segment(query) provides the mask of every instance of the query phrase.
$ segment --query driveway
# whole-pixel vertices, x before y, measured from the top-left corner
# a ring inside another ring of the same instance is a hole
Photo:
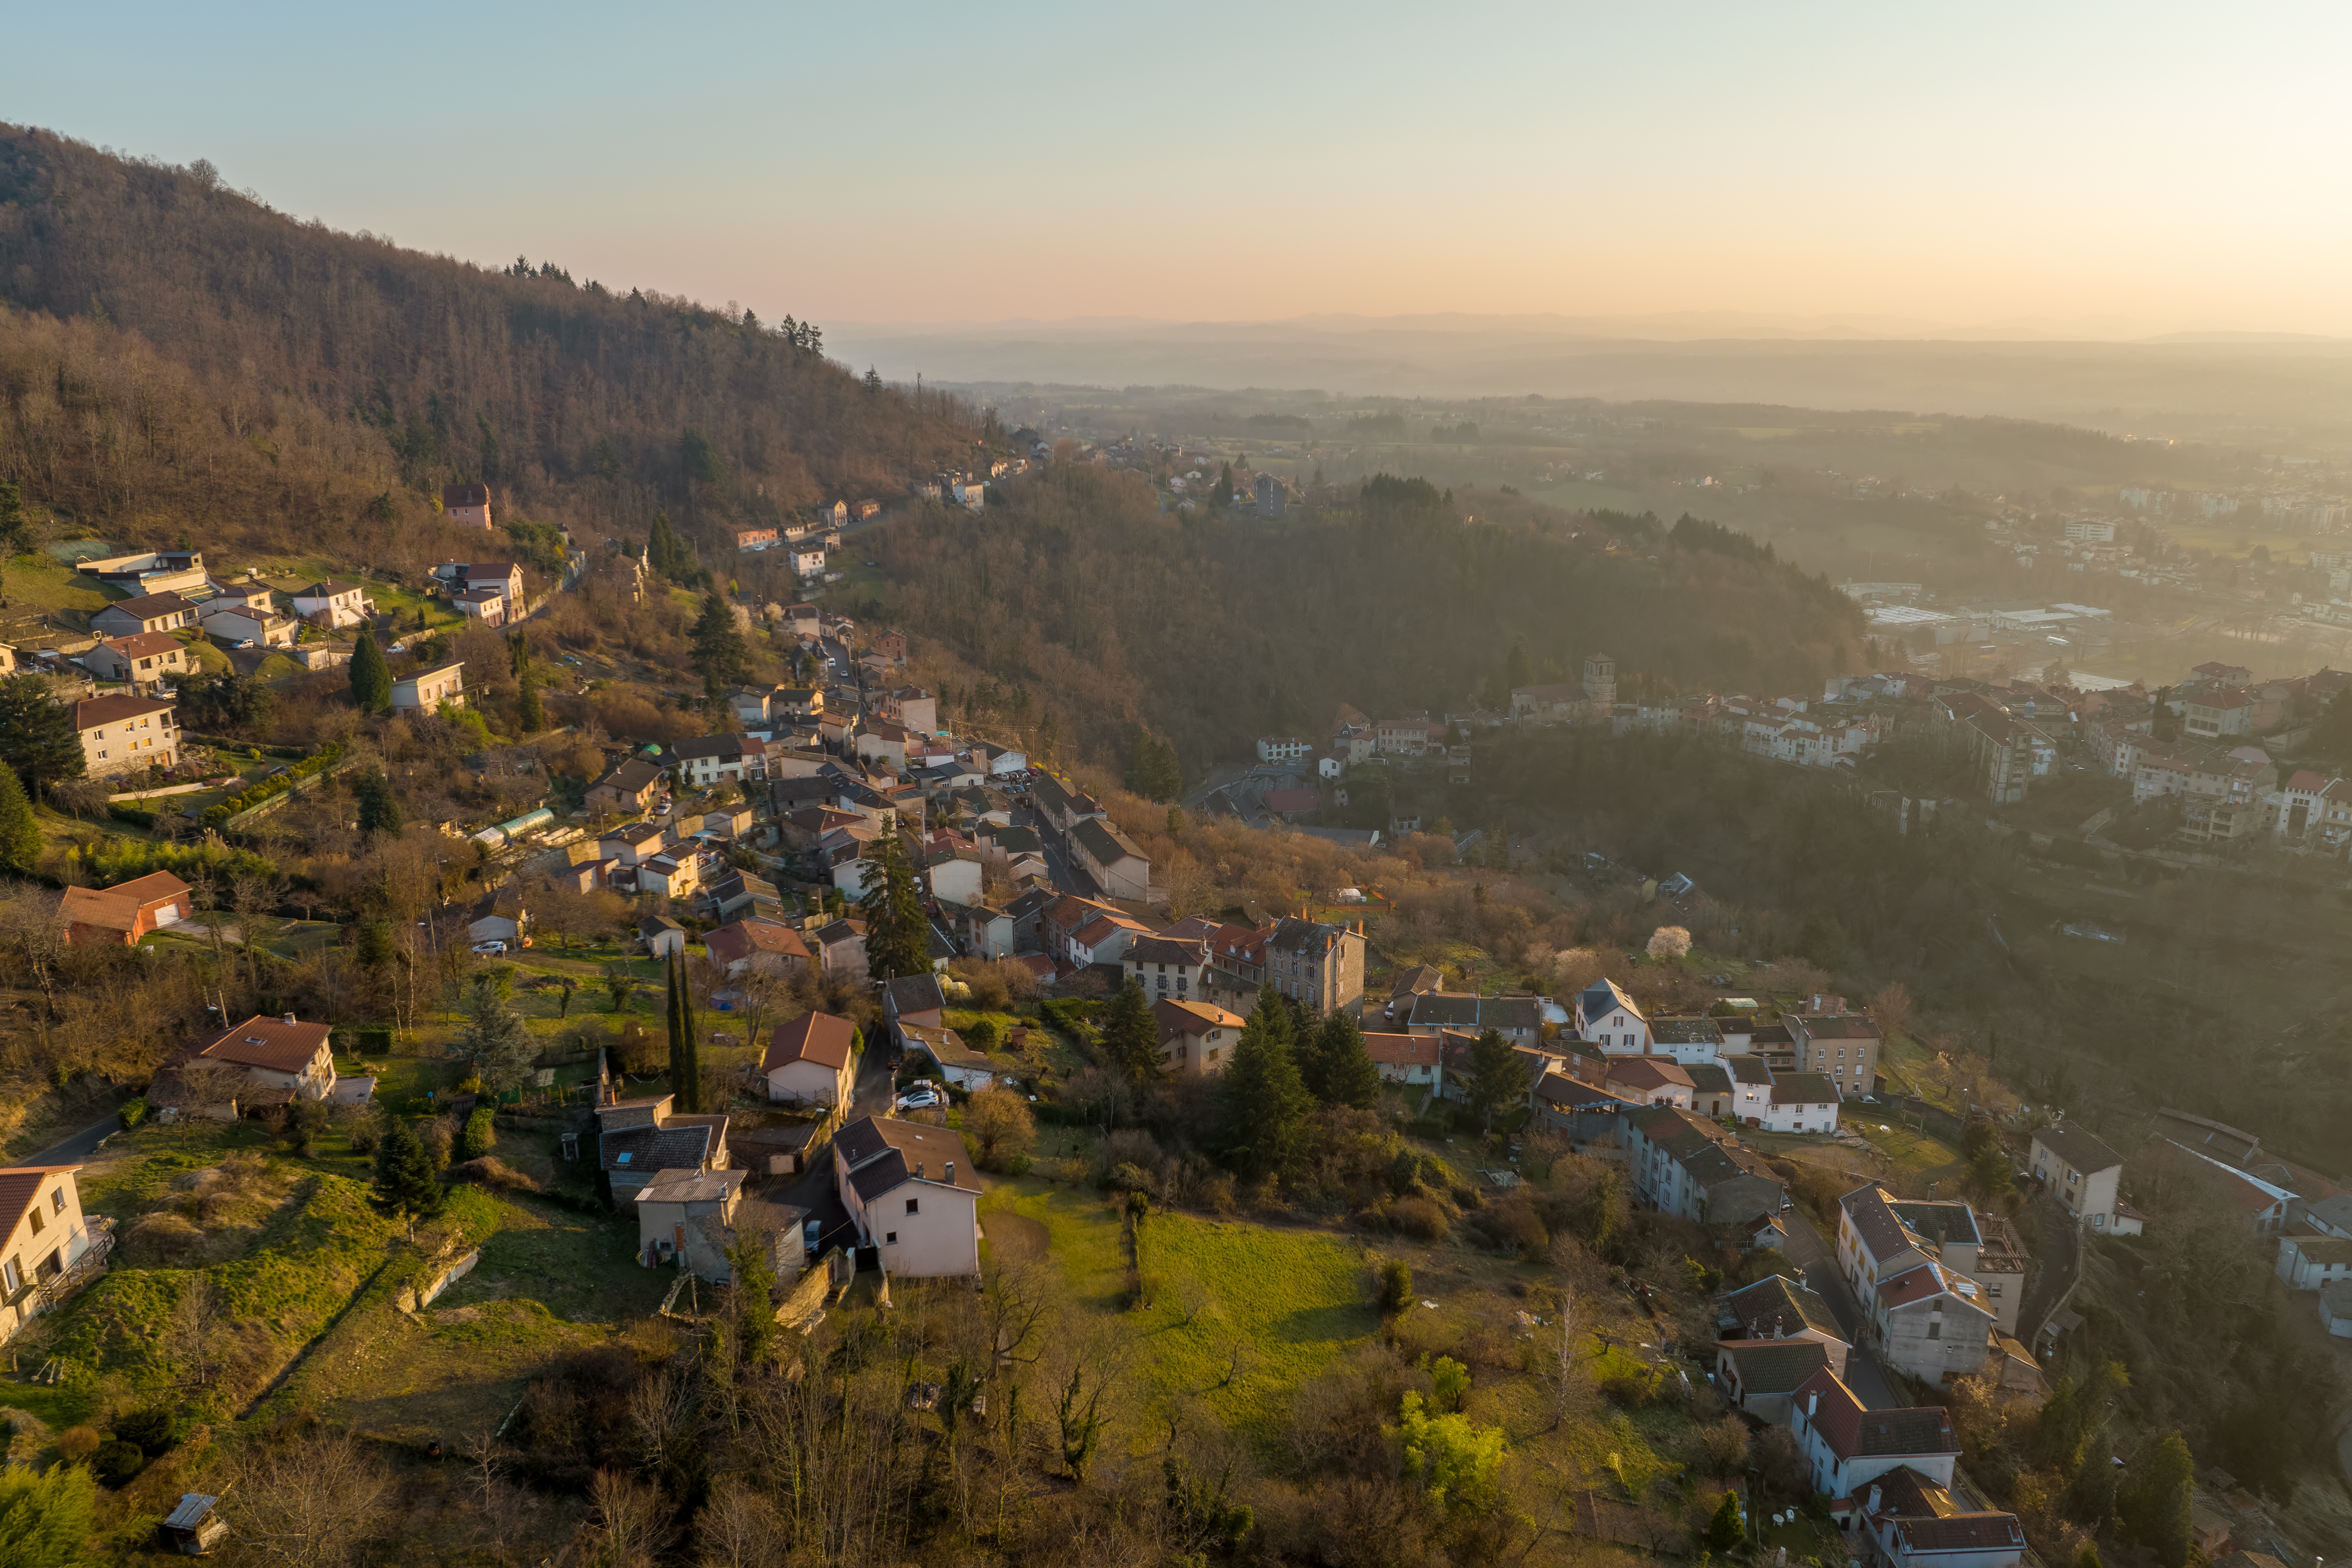
[[[1862,1344],[1862,1329],[1866,1321],[1860,1304],[1836,1264],[1834,1254],[1807,1213],[1801,1207],[1789,1210],[1787,1256],[1803,1270],[1806,1284],[1823,1298],[1853,1349],[1849,1358],[1845,1383],[1865,1407],[1875,1409],[1898,1408],[1906,1405],[1872,1354]]]
[[[88,1160],[104,1139],[121,1129],[120,1118],[110,1112],[104,1120],[96,1122],[51,1147],[16,1163],[31,1166],[79,1163]]]

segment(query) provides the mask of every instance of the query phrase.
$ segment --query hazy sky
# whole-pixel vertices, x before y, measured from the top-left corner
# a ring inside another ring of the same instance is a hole
[[[1875,315],[1948,324],[2027,320],[2126,332],[2222,329],[2352,333],[2350,7],[2338,5],[1365,5],[652,6],[127,5],[98,12],[18,1],[0,15],[0,116],[174,163],[204,156],[281,210],[485,261],[551,257],[575,274],[828,321],[964,321],[1024,318],[1260,319],[1318,312],[1551,312],[1585,317],[1725,310],[1784,317]]]

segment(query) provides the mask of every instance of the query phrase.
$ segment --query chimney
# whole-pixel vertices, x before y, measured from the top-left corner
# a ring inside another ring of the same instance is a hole
[[[915,1174],[918,1179],[927,1179],[926,1173],[926,1166],[924,1163],[919,1162],[915,1169]]]
[[[296,1024],[297,1020],[296,1015],[290,1011],[282,1015],[282,1023],[289,1026]]]
[[[953,1161],[945,1163],[945,1174],[944,1178],[947,1184],[951,1185],[955,1184],[955,1166]]]

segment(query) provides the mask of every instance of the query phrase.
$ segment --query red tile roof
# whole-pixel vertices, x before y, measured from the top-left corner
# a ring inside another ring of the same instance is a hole
[[[80,1170],[78,1164],[21,1166],[0,1169],[0,1245],[5,1245],[45,1187],[49,1176]]]
[[[257,1015],[244,1022],[201,1038],[186,1056],[278,1072],[299,1074],[329,1047],[329,1026],[293,1022]]]
[[[1797,1387],[1794,1406],[1801,1413],[1812,1410],[1807,1419],[1841,1460],[1866,1457],[1958,1455],[1959,1447],[1946,1410],[1935,1405],[1868,1411],[1834,1373],[1825,1367]],[[1814,1395],[1819,1395],[1818,1406],[1808,1405]]]
[[[852,1061],[857,1032],[852,1020],[824,1013],[809,1013],[772,1030],[761,1065],[763,1075],[793,1062],[807,1060],[838,1071]]]

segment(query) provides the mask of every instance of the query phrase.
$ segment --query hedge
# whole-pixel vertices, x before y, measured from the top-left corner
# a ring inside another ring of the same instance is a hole
[[[337,762],[344,750],[341,742],[331,742],[288,769],[270,774],[239,795],[232,795],[205,810],[201,820],[206,825],[215,826],[233,817],[293,790],[299,784],[324,772]]]
[[[216,750],[239,753],[257,753],[289,760],[299,760],[309,755],[302,748],[266,744],[218,736],[204,734],[183,730],[183,740],[207,746]]]
[[[158,813],[126,803],[110,803],[108,809],[110,816],[129,825],[149,830],[153,829],[158,819]]]

